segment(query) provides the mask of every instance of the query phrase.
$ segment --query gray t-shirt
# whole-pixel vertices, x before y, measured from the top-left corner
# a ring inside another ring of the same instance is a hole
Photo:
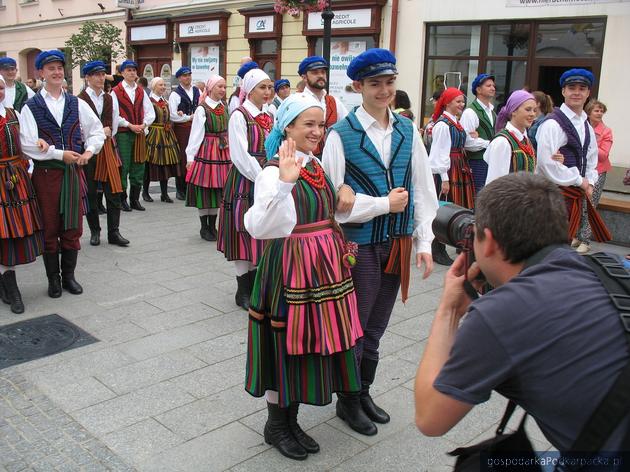
[[[548,440],[560,451],[568,450],[592,413],[630,358],[619,313],[610,300],[606,291],[593,271],[574,251],[559,247],[538,264],[528,268],[504,285],[475,301],[461,324],[448,360],[434,383],[437,390],[460,401],[471,404],[478,404],[488,400],[493,389],[513,400],[534,417]],[[604,450],[613,451],[618,449],[627,425],[627,420],[611,437]]]

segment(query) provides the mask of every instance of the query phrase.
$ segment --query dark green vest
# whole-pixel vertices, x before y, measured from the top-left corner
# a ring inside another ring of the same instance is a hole
[[[28,99],[28,93],[27,95],[26,85],[19,81],[15,81],[15,96],[13,108],[17,111],[20,112],[24,105]]]
[[[474,100],[471,104],[470,108],[473,110],[478,117],[479,121],[479,126],[476,130],[478,133],[480,138],[490,141],[495,137],[494,125],[489,120],[485,111],[478,101]],[[467,151],[467,155],[468,159],[483,159],[483,156],[485,149],[478,151]],[[496,123],[496,114],[492,110],[493,122]]]

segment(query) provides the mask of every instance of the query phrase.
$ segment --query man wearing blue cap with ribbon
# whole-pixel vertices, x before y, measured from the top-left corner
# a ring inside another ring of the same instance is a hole
[[[73,294],[80,294],[84,291],[75,278],[75,271],[82,232],[82,218],[88,209],[85,178],[83,168],[93,156],[99,153],[105,140],[102,123],[86,102],[63,91],[65,56],[61,51],[52,50],[39,53],[35,60],[35,66],[45,84],[42,90],[26,102],[20,117],[20,138],[24,152],[35,162],[32,180],[42,213],[44,228],[44,261],[48,278],[48,293],[51,298],[59,298],[63,288]],[[37,143],[40,138],[50,144],[46,151],[36,150]],[[58,259],[61,251],[61,265]]]
[[[124,80],[112,89],[111,95],[116,95],[120,112],[118,134],[117,138],[122,164],[121,176],[123,192],[122,209],[127,212],[133,209],[141,211],[146,209],[140,204],[139,199],[145,173],[145,163],[147,159],[146,150],[146,136],[149,127],[155,119],[155,112],[148,95],[136,84],[138,64],[132,60],[125,60],[119,68]],[[127,181],[129,177],[130,189],[129,195],[130,204],[127,203]]]
[[[241,87],[243,79],[246,73],[255,68],[259,68],[258,64],[252,60],[252,58],[248,56],[241,58],[240,66],[237,72],[238,81],[238,85],[230,97],[228,101],[228,111],[230,115],[240,106],[242,105],[243,101],[241,98]]]
[[[277,111],[282,103],[286,98],[290,96],[291,92],[291,88],[289,80],[285,79],[279,79],[274,82],[274,86],[275,96],[270,105],[269,106],[268,111],[275,116]]]
[[[2,57],[0,60],[0,75],[3,78],[6,85],[5,90],[5,96],[3,104],[6,108],[12,108],[19,112],[22,108],[28,99],[32,98],[36,94],[33,90],[25,85],[21,82],[16,80],[17,74],[17,63],[13,58],[7,57]]]
[[[407,300],[412,250],[418,267],[425,266],[424,278],[429,276],[433,268],[431,249],[433,235],[431,227],[438,205],[435,188],[427,154],[418,132],[412,121],[390,111],[389,106],[396,93],[396,58],[389,50],[374,48],[357,55],[348,66],[347,75],[352,79],[354,89],[362,94],[363,104],[331,128],[323,153],[323,166],[339,194],[336,219],[342,224],[346,238],[358,244],[357,265],[351,269],[364,336],[358,341],[356,350],[361,376],[362,390],[360,394],[338,394],[337,415],[354,430],[364,435],[374,435],[378,430],[373,422],[388,423],[390,416],[375,404],[369,393],[379,361],[379,344],[387,326],[401,285],[403,303]]]
[[[590,201],[598,175],[596,168],[598,160],[598,148],[594,131],[583,108],[590,95],[590,91],[595,81],[594,75],[588,69],[569,69],[561,75],[560,80],[564,102],[560,107],[555,109],[540,126],[536,134],[536,139],[538,144],[536,173],[540,173],[559,186],[566,200],[569,220],[569,241],[575,238],[581,221],[588,219],[596,240],[601,242],[611,240],[611,235]],[[578,244],[577,249],[579,253],[587,253],[590,249],[588,244]],[[559,153],[565,158],[563,162],[555,161],[552,156]]]
[[[474,185],[476,194],[482,189],[485,184],[488,166],[483,157],[485,151],[495,134],[494,126],[496,121],[496,116],[492,102],[496,93],[495,76],[485,73],[481,73],[474,80],[471,87],[472,91],[476,98],[462,114],[460,122],[466,132],[465,149],[467,153],[468,162],[472,172]]]
[[[336,123],[344,119],[348,113],[344,104],[337,98],[327,94],[326,90],[329,65],[327,61],[321,56],[309,56],[302,60],[298,68],[298,73],[305,82],[305,88],[303,93],[313,96],[321,105],[324,109],[325,115],[325,132]],[[315,157],[321,157],[326,138],[324,138],[314,152]]]
[[[173,128],[179,145],[180,171],[181,175],[175,178],[176,182],[176,198],[179,200],[185,200],[186,186],[185,178],[186,174],[187,157],[185,151],[188,145],[191,130],[193,115],[199,103],[200,93],[199,88],[192,86],[192,72],[190,68],[186,66],[182,66],[177,70],[175,75],[179,82],[178,87],[172,91],[169,97],[169,103],[170,119],[174,124]]]

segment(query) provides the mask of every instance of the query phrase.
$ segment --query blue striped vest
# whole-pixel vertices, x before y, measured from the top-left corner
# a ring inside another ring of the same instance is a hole
[[[40,92],[26,102],[34,117],[37,124],[39,138],[43,139],[50,145],[54,145],[57,150],[71,150],[82,154],[84,149],[79,118],[79,106],[78,97],[65,93],[65,102],[61,127],[60,127],[48,108],[42,95]]]
[[[393,188],[404,187],[409,193],[409,202],[403,213],[381,215],[365,223],[343,225],[345,236],[358,244],[374,244],[387,241],[391,237],[409,236],[413,233],[413,218],[414,212],[412,178],[412,167],[413,123],[407,118],[394,114],[392,119],[391,154],[389,169],[385,168],[380,156],[359,122],[353,110],[347,117],[331,127],[339,134],[343,144],[346,163],[346,169],[344,182],[356,192],[376,197],[385,197]]]
[[[182,111],[186,115],[192,115],[195,111],[199,103],[200,94],[199,89],[195,86],[192,87],[193,91],[193,99],[191,103],[190,98],[183,87],[180,85],[173,91],[180,96],[181,100],[178,106],[178,111]]]

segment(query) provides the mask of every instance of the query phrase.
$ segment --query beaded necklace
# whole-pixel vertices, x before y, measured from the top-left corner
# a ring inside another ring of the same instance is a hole
[[[325,174],[321,166],[316,162],[318,161],[312,160],[313,164],[314,170],[313,172],[308,171],[305,166],[300,169],[300,177],[302,178],[313,187],[317,189],[322,189],[326,183],[325,178]]]

